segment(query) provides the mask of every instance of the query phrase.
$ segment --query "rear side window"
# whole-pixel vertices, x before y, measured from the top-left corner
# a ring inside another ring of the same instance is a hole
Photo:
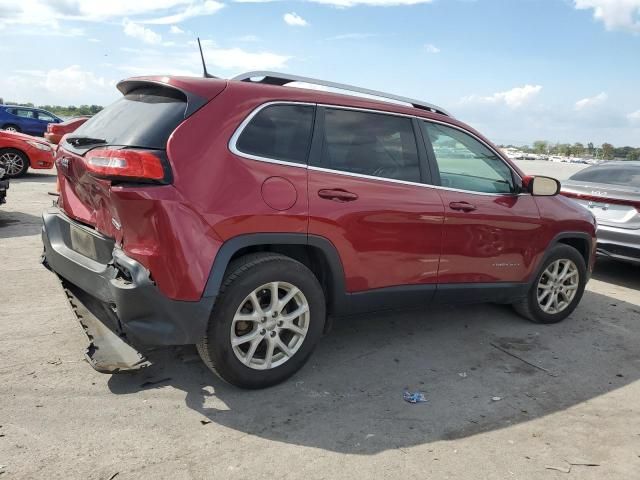
[[[243,153],[265,158],[303,164],[306,163],[310,144],[314,112],[314,106],[302,105],[285,104],[267,106],[258,112],[250,121],[242,131],[236,143],[236,149]]]
[[[168,88],[154,86],[137,89],[127,94],[91,118],[74,132],[71,136],[104,139],[107,145],[118,145],[154,149],[165,149],[168,138],[178,125],[184,120],[187,103],[185,96],[179,91]]]
[[[337,109],[326,108],[325,113],[325,137],[320,167],[347,172],[390,179],[417,182],[421,180],[417,147],[411,119],[392,115]]]
[[[579,172],[570,177],[570,180],[616,185],[635,188],[640,188],[640,166],[632,166],[615,165],[611,166],[593,166]]]
[[[14,111],[14,114],[20,117],[25,118],[35,118],[35,116],[34,111],[30,110],[26,110],[18,109]]]

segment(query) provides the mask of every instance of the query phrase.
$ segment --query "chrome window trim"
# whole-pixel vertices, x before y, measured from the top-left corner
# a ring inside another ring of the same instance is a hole
[[[240,151],[237,147],[237,142],[246,127],[259,112],[268,107],[275,105],[298,105],[315,107],[316,103],[289,101],[270,101],[256,107],[239,125],[230,139],[228,145],[229,150],[236,155],[244,158],[276,164],[301,168],[307,168],[308,164],[308,159],[306,159],[305,163],[299,163],[275,159],[247,153]]]
[[[308,164],[308,158],[306,164],[294,163],[246,153],[239,151],[236,144],[245,127],[262,109],[275,105],[302,105],[364,112],[390,115],[435,123],[459,130],[475,139],[495,154],[512,172],[518,178],[522,181],[522,176],[505,160],[501,154],[476,135],[458,126],[445,122],[413,115],[380,110],[329,104],[283,100],[267,102],[256,107],[241,123],[234,132],[228,143],[229,150],[234,154],[240,157],[252,160],[293,167],[328,173],[343,175],[351,177],[367,179],[406,185],[431,188],[477,195],[498,197],[503,196],[529,196],[529,193],[497,193],[481,192],[451,188],[439,185],[406,181],[354,173],[314,166]]]

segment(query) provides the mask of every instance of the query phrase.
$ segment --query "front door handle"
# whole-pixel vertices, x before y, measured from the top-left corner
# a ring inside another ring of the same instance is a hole
[[[461,211],[466,212],[470,212],[476,210],[476,206],[470,203],[463,201],[459,202],[450,202],[449,207],[453,210]]]
[[[318,196],[321,198],[340,202],[344,202],[353,201],[358,199],[358,195],[354,193],[341,189],[322,189],[318,191]]]

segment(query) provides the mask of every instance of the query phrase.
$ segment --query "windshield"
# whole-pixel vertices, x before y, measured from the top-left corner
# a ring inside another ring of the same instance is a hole
[[[155,86],[150,86],[137,89],[127,94],[100,112],[90,119],[68,137],[69,139],[86,138],[102,139],[104,144],[113,145],[123,145],[135,147],[154,149],[165,149],[167,140],[175,128],[184,120],[187,103],[186,99],[182,93],[173,89]]]
[[[569,180],[616,185],[635,188],[640,188],[640,165],[615,165],[607,166],[600,165],[590,167],[573,175]]]

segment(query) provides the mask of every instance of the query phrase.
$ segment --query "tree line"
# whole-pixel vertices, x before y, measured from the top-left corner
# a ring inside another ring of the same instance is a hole
[[[90,115],[94,115],[103,109],[103,106],[97,105],[83,105],[77,106],[73,105],[69,106],[49,105],[35,105],[32,103],[26,103],[6,102],[7,105],[23,106],[42,109],[52,113],[58,116],[68,117]]]
[[[565,143],[553,143],[543,140],[536,140],[531,146],[515,147],[527,153],[533,153],[547,155],[557,155],[569,157],[589,157],[610,160],[616,158],[628,160],[640,160],[640,148],[627,146],[621,147],[616,147],[609,143],[604,143],[599,146],[594,145],[591,141],[585,145],[579,142],[573,144]]]

